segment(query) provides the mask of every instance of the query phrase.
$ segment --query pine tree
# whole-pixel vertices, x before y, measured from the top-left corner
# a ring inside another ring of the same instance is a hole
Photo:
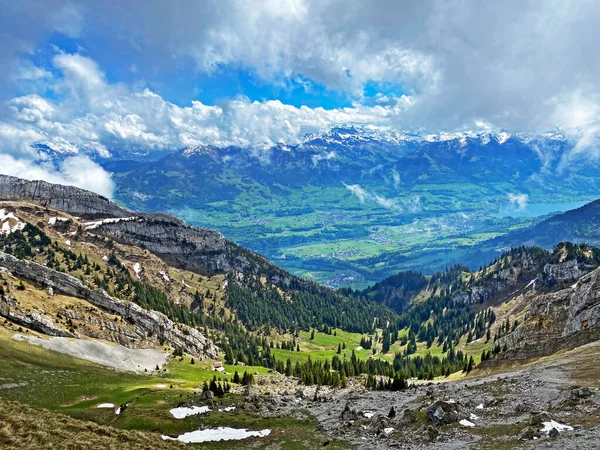
[[[472,356],[471,356],[468,362],[468,364],[466,372],[468,373],[473,370],[475,363],[474,365],[474,360]]]
[[[311,331],[310,340],[314,340],[315,336],[315,332],[314,327]]]

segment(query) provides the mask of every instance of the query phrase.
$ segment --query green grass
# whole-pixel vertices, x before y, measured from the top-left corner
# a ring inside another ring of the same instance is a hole
[[[172,417],[169,410],[184,402],[203,403],[200,399],[201,388],[204,380],[210,380],[217,373],[211,370],[213,361],[200,361],[192,365],[188,356],[181,361],[173,359],[166,365],[167,371],[153,374],[131,374],[119,372],[76,358],[12,339],[13,332],[0,327],[0,384],[27,382],[22,386],[0,389],[0,397],[64,413],[75,418],[127,430],[153,431],[174,436],[200,427],[227,426],[238,428],[261,429],[269,428],[273,431],[269,437],[236,442],[236,447],[266,448],[270,446],[293,449],[310,449],[320,447],[328,438],[316,431],[313,419],[309,415],[302,419],[286,417],[266,418],[240,408],[244,401],[242,395],[228,394],[223,398],[214,400],[210,413],[179,420]],[[228,375],[217,374],[219,378],[231,378],[234,370],[268,373],[268,369],[261,367],[241,367],[225,365]],[[122,415],[115,415],[113,408],[99,410],[96,406],[100,403],[128,404]],[[238,405],[236,412],[218,413],[219,406]],[[226,443],[207,443],[204,448],[232,448]],[[330,444],[331,448],[349,448],[347,443],[334,440]]]

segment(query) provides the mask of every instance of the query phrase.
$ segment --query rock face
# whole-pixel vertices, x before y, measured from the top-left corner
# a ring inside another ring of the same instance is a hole
[[[15,323],[40,332],[49,336],[66,337],[76,337],[76,335],[66,331],[57,326],[51,318],[41,312],[23,311],[16,302],[7,295],[0,297],[0,316],[7,318]]]
[[[454,304],[470,305],[484,302],[494,298],[501,298],[514,293],[515,289],[522,287],[524,291],[530,288],[538,290],[547,291],[558,283],[573,282],[594,268],[594,266],[584,264],[575,259],[553,264],[547,263],[542,266],[529,258],[522,261],[519,266],[503,269],[489,279],[484,281],[482,285],[476,285],[454,296],[453,300]]]
[[[571,260],[556,264],[546,264],[543,270],[545,277],[552,281],[559,281],[576,280],[582,276],[586,271],[584,267],[581,267],[576,259]]]
[[[95,193],[70,186],[65,186],[48,183],[44,181],[30,181],[0,174],[0,200],[23,201],[28,201],[79,216],[86,217],[123,217],[131,214],[131,212],[111,202],[106,198]]]
[[[155,311],[148,311],[133,303],[119,300],[108,295],[104,290],[88,288],[78,279],[67,274],[53,270],[35,263],[18,259],[10,255],[0,252],[0,267],[4,267],[15,275],[39,284],[46,288],[51,287],[54,292],[85,300],[95,306],[103,310],[122,317],[142,328],[146,331],[161,337],[173,347],[185,349],[188,353],[200,359],[207,357],[214,358],[218,357],[218,351],[213,342],[195,329],[182,324],[176,324],[163,314]],[[0,311],[6,318],[11,314],[9,304],[5,302]]]
[[[499,354],[499,358],[508,358],[521,359],[550,354],[562,348],[573,348],[600,339],[600,268],[582,277],[573,285],[557,292],[534,296],[531,301],[529,315],[524,323],[511,333],[497,340],[495,345],[506,350]]]
[[[108,237],[123,244],[139,246],[147,249],[171,264],[206,275],[235,271],[247,273],[255,273],[262,269],[272,268],[273,274],[284,272],[271,265],[269,261],[259,255],[244,249],[227,240],[222,234],[210,229],[187,226],[176,222],[162,220],[162,217],[147,216],[133,220],[114,222],[107,222],[93,228],[91,232]]]

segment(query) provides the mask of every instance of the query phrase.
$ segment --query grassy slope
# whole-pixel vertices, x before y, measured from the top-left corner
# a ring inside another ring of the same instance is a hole
[[[84,439],[111,448],[113,435],[125,444],[120,448],[136,448],[136,442],[151,442],[154,437],[138,438],[138,433],[121,435],[116,431],[107,432],[96,424],[113,426],[120,429],[150,431],[175,435],[204,426],[225,426],[255,429],[271,428],[272,434],[268,438],[244,440],[243,444],[258,448],[273,444],[280,445],[284,448],[316,448],[327,438],[315,431],[313,420],[309,416],[303,420],[291,418],[265,418],[239,410],[232,413],[218,413],[218,405],[238,404],[244,400],[239,394],[230,394],[215,400],[214,411],[206,415],[177,420],[170,415],[169,410],[183,402],[201,403],[199,395],[203,381],[211,379],[215,373],[211,369],[213,361],[203,361],[192,365],[188,356],[183,361],[171,360],[166,371],[149,374],[130,374],[117,372],[95,364],[11,339],[14,333],[2,327],[0,331],[0,384],[28,382],[18,387],[1,387],[0,392],[0,411],[12,411],[15,423],[11,423],[0,429],[0,440],[3,449],[20,441],[28,422],[35,422],[35,432],[17,448],[39,448]],[[25,417],[31,412],[31,407],[9,402],[14,401],[48,409],[79,419],[96,422],[89,425],[82,425],[62,416],[44,412],[35,420]],[[104,409],[95,408],[99,403],[128,404],[124,412],[117,416],[112,408]],[[51,436],[50,432],[55,423],[77,424],[71,431],[71,424],[64,433]],[[230,374],[235,370],[267,373],[267,369],[256,367],[241,368],[225,365]],[[230,448],[224,442],[207,445],[211,448]],[[333,448],[347,448],[346,443],[333,441]]]

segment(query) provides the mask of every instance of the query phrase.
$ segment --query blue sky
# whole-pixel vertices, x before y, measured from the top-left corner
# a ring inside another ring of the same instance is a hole
[[[368,104],[373,102],[377,95],[400,95],[404,93],[401,86],[388,83],[384,84],[370,82],[365,84],[363,92],[359,94],[352,94],[341,89],[332,89],[300,73],[295,74],[293,78],[278,73],[272,80],[266,80],[257,75],[253,69],[239,67],[235,64],[221,64],[209,73],[197,71],[193,60],[186,60],[165,70],[152,72],[152,67],[147,67],[142,63],[136,63],[136,54],[125,46],[118,52],[111,51],[103,35],[92,34],[83,38],[75,38],[59,33],[53,33],[34,53],[25,57],[35,65],[51,72],[55,72],[51,61],[57,52],[76,53],[92,58],[101,66],[108,82],[115,83],[145,84],[166,100],[180,106],[188,105],[194,99],[209,105],[216,105],[238,97],[244,97],[251,101],[279,100],[284,103],[299,107],[304,105],[312,108],[321,107],[327,109],[350,107],[356,102]],[[28,85],[25,91],[17,85],[14,94],[19,95],[27,93]],[[53,95],[50,90],[46,95]]]

